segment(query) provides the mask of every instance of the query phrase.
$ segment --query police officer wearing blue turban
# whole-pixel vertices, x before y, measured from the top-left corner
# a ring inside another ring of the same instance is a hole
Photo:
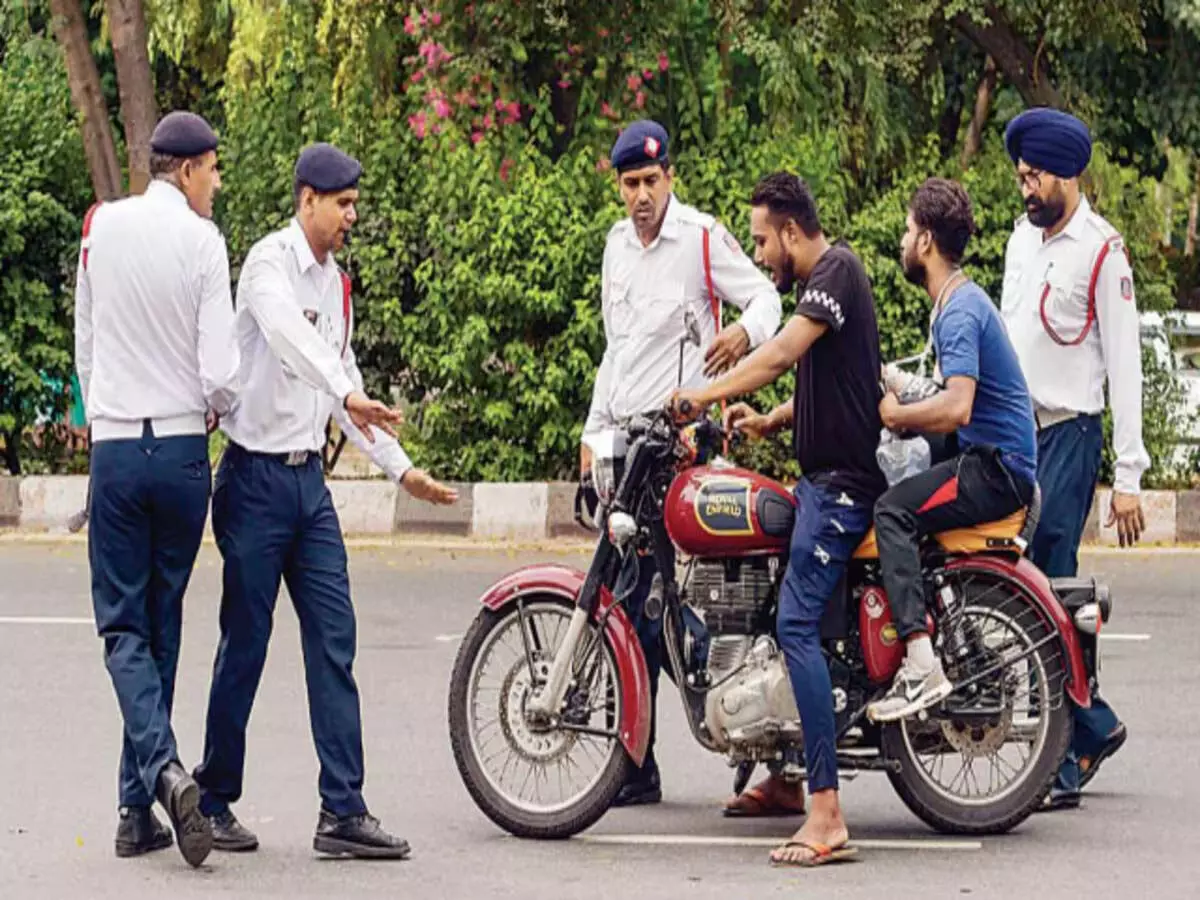
[[[210,490],[207,431],[233,405],[238,385],[238,362],[226,245],[211,219],[214,193],[220,188],[216,134],[200,116],[180,111],[164,116],[151,135],[151,181],[144,194],[96,206],[87,214],[77,274],[75,321],[76,363],[92,438],[89,539],[94,615],[125,727],[119,779],[120,820],[115,841],[117,856],[132,857],[170,846],[173,834],[151,812],[156,797],[169,814],[182,856],[194,867],[201,864],[212,848],[211,828],[197,809],[198,788],[180,762],[170,719],[182,630],[182,603],[204,531]]]
[[[602,307],[607,345],[595,381],[592,401],[583,432],[580,473],[585,479],[591,467],[590,441],[634,415],[659,410],[678,384],[680,342],[687,334],[685,315],[691,312],[700,328],[701,346],[684,343],[683,387],[698,387],[774,335],[780,324],[782,304],[774,285],[742,251],[736,239],[712,217],[682,203],[675,197],[667,131],[657,122],[644,120],[631,123],[616,139],[609,158],[629,217],[618,222],[607,236],[602,269]],[[639,582],[627,606],[640,637],[651,679],[652,698],[656,698],[661,661],[661,619],[642,615],[656,572],[652,556],[641,557]],[[634,772],[613,803],[618,806],[660,802],[661,782],[653,751],[654,725],[644,766]],[[742,309],[740,322],[721,328],[721,300]]]
[[[433,503],[452,504],[458,495],[413,466],[391,431],[400,414],[366,395],[351,343],[354,321],[349,278],[334,261],[357,219],[358,182],[363,170],[357,160],[330,144],[314,144],[301,152],[294,173],[295,216],[288,226],[257,242],[242,267],[237,290],[237,342],[241,352],[244,391],[222,427],[231,440],[218,470],[213,499],[213,528],[224,562],[219,641],[208,708],[204,760],[194,775],[202,790],[200,807],[211,820],[217,850],[255,850],[258,838],[237,820],[229,806],[242,796],[247,724],[263,669],[281,580],[286,582],[300,623],[312,730],[320,763],[319,790],[322,802],[313,847],[323,854],[399,859],[409,856],[409,843],[384,831],[363,800],[364,761],[359,696],[353,672],[356,628],[342,531],[323,473],[320,452],[331,413],[346,436],[411,495]]]
[[[1033,398],[1038,427],[1038,480],[1043,496],[1041,519],[1030,549],[1031,560],[1050,578],[1075,576],[1079,543],[1094,499],[1103,448],[1102,418],[1106,380],[1114,425],[1115,481],[1105,527],[1116,525],[1122,547],[1136,542],[1145,526],[1140,499],[1140,479],[1150,462],[1142,441],[1142,379],[1139,319],[1129,258],[1120,234],[1092,208],[1078,181],[1093,154],[1089,128],[1075,116],[1053,109],[1035,108],[1018,115],[1006,128],[1005,145],[1014,163],[1026,210],[1008,242],[1001,311]],[[1073,743],[1046,805],[1047,809],[1078,807],[1082,787],[1125,741],[1126,728],[1095,691],[1089,709],[1075,709]]]

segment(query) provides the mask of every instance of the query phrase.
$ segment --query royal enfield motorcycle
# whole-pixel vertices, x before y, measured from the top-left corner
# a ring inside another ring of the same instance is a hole
[[[759,763],[792,779],[803,777],[803,732],[773,623],[795,514],[795,497],[781,484],[729,463],[720,453],[729,437],[712,421],[680,427],[667,412],[636,418],[595,445],[592,477],[601,501],[596,520],[600,534],[588,572],[552,563],[515,570],[486,591],[454,664],[448,704],[450,738],[459,773],[478,807],[495,823],[517,837],[563,839],[588,828],[606,812],[632,765],[642,764],[652,716],[646,665],[626,604],[642,558],[652,555],[658,569],[643,614],[662,617],[667,674],[675,682],[694,740],[737,767],[736,791]],[[891,618],[873,531],[865,537],[829,605],[820,630],[832,683],[840,772],[882,771],[908,808],[932,828],[946,834],[997,834],[1016,827],[1043,801],[1069,745],[1070,701],[1088,707],[1098,662],[1096,638],[1112,607],[1108,589],[1090,579],[1048,580],[1023,554],[1037,520],[1037,497],[1031,507],[1001,521],[930,536],[921,548],[930,633],[954,690],[943,702],[910,719],[881,726],[868,720],[867,705],[885,692],[905,653]]]

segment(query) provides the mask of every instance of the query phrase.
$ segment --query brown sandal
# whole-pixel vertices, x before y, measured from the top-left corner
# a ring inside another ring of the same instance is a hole
[[[723,809],[723,816],[733,818],[752,818],[781,817],[803,815],[805,811],[803,790],[799,791],[798,801],[780,800],[778,791],[765,789],[770,783],[769,779],[757,785],[747,789],[727,802]]]
[[[779,847],[776,851],[797,847],[808,850],[814,855],[801,860],[778,860],[772,854],[770,861],[772,866],[809,868],[831,863],[846,861],[857,854],[857,848],[847,844],[831,847],[820,843],[796,840],[790,840]]]

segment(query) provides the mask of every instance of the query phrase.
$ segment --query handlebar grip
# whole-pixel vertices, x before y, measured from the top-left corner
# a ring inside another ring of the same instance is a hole
[[[693,405],[691,401],[686,399],[682,399],[679,404],[679,412],[684,416],[690,416],[693,411]]]

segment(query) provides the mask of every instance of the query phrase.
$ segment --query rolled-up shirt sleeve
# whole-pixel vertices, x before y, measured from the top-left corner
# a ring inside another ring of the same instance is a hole
[[[741,248],[736,239],[726,228],[718,223],[711,229],[710,246],[710,262],[713,284],[718,297],[743,311],[739,322],[746,330],[751,347],[757,347],[774,336],[780,326],[782,315],[782,301],[774,285]]]

